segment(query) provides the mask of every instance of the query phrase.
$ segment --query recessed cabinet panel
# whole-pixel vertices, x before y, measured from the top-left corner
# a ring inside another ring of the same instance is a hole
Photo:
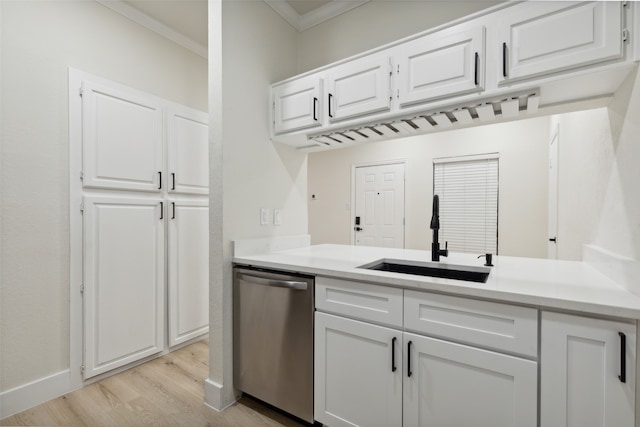
[[[367,426],[402,426],[402,370],[403,363],[401,343],[402,339],[402,332],[395,330],[317,312],[315,316],[315,337],[314,410],[315,420],[329,426],[338,427]]]
[[[191,201],[173,200],[168,204],[169,232],[168,280],[169,292],[169,345],[173,346],[199,336],[207,332],[209,320],[208,315],[208,308],[209,264],[208,260],[209,248],[208,229],[209,217],[208,200],[195,200]]]
[[[171,107],[167,112],[167,137],[169,157],[169,172],[167,185],[169,192],[193,194],[208,194],[209,179],[208,168],[209,155],[208,150],[208,114],[186,108]]]
[[[330,122],[336,121],[364,114],[389,110],[390,106],[390,58],[386,55],[381,55],[356,60],[336,67],[327,75],[327,113]]]
[[[164,219],[163,204],[160,200],[127,198],[105,198],[85,197],[84,202],[84,256],[85,260],[84,287],[85,379],[94,376],[162,351],[164,344]]]
[[[541,321],[541,426],[563,425],[568,427],[591,426],[602,426],[631,427],[635,425],[636,337],[636,324],[624,323],[542,311]],[[624,370],[624,383],[621,378]]]
[[[532,361],[412,334],[405,333],[403,347],[405,354],[404,374],[403,425],[411,426],[533,427],[537,426],[537,363]],[[562,424],[542,424],[546,426]]]
[[[399,47],[399,98],[401,106],[427,101],[438,98],[482,90],[484,86],[484,26],[476,26],[471,28],[463,29],[456,27],[429,35],[404,44]]]
[[[503,63],[500,80],[505,81],[524,78],[622,57],[622,10],[621,1],[598,2],[525,2],[506,10],[500,21],[504,24],[499,28]]]
[[[273,88],[274,126],[275,133],[279,133],[320,126],[321,122],[321,102],[322,80],[315,76],[309,76]]]
[[[82,98],[83,132],[83,154],[84,172],[83,187],[119,189],[160,192],[163,165],[162,118],[162,105],[154,98],[84,81]]]

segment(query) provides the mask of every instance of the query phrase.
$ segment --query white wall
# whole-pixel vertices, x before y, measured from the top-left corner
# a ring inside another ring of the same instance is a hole
[[[469,128],[356,146],[351,148],[309,154],[309,229],[313,244],[328,243],[349,244],[354,223],[350,212],[346,207],[351,201],[351,165],[384,160],[407,159],[405,248],[428,250],[432,239],[429,227],[433,189],[432,158],[499,152],[500,156],[499,163],[499,253],[503,255],[539,257],[546,257],[547,211],[547,179],[549,119],[543,118]],[[316,195],[316,200],[311,200],[311,195]]]
[[[1,154],[1,255],[2,263],[0,299],[0,391],[5,391],[69,368],[69,167],[67,70],[69,66],[202,110],[207,111],[207,61],[93,1],[2,1],[1,28],[1,83],[2,89]]]
[[[304,72],[412,35],[474,13],[500,3],[502,1],[468,1],[458,0],[454,1],[432,0],[371,0],[371,1],[337,17],[309,29],[298,35],[298,72]]]
[[[608,108],[566,114],[556,117],[560,130],[560,187],[558,251],[563,258],[581,260],[583,243],[590,243],[621,256],[640,262],[640,144],[637,139],[640,134],[640,73],[636,68],[615,94],[613,101]],[[640,294],[640,283],[636,282],[635,292]]]
[[[210,302],[211,334],[210,355],[210,376],[205,389],[205,399],[210,405],[220,409],[230,403],[232,397],[232,317],[231,242],[238,239],[307,233],[307,164],[306,155],[284,146],[271,143],[269,136],[270,84],[296,73],[296,32],[264,2],[254,1],[210,1],[210,69],[212,122],[214,129],[210,136],[212,144],[211,171],[211,199],[212,217],[211,221]],[[262,207],[270,209],[270,220],[275,207],[282,210],[282,226],[260,225],[260,211]],[[221,33],[215,31],[221,24]]]

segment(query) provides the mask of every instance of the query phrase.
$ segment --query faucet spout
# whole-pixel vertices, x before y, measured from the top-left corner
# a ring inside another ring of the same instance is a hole
[[[439,216],[439,196],[434,194],[433,201],[432,215],[430,227],[433,231],[433,237],[431,253],[432,255],[432,261],[439,261],[441,256],[448,257],[448,242],[445,242],[445,249],[440,249],[439,238],[439,231],[440,227]]]

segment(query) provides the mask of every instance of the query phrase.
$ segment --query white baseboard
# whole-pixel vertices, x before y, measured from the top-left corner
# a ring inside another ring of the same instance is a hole
[[[220,412],[235,403],[235,397],[233,391],[229,393],[224,386],[207,378],[204,384],[204,403],[213,409]]]
[[[625,257],[619,255],[594,245],[583,245],[583,261],[607,277],[634,294],[640,296],[640,261]]]
[[[0,419],[3,419],[72,391],[70,370],[68,369],[57,373],[0,393]]]

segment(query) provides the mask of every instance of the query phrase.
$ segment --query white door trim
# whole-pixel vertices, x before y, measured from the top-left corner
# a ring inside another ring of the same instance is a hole
[[[351,165],[351,186],[350,216],[349,220],[350,224],[350,244],[355,245],[355,233],[353,221],[355,214],[355,209],[356,197],[355,193],[356,175],[356,168],[362,167],[392,165],[396,165],[403,164],[405,172],[405,177],[404,189],[405,193],[404,202],[404,211],[403,236],[404,245],[406,248],[406,226],[407,220],[406,197],[408,193],[407,189],[409,185],[406,178],[408,174],[408,159],[404,158],[405,159],[384,160],[359,163],[355,163]]]

